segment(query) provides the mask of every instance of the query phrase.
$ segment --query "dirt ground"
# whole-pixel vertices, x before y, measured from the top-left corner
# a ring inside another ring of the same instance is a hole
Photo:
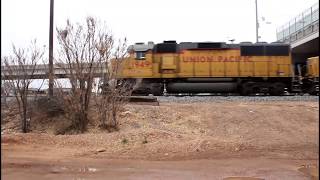
[[[120,114],[121,123],[119,132],[107,133],[91,127],[87,133],[79,135],[54,135],[49,131],[45,133],[40,133],[35,130],[31,133],[26,134],[5,132],[1,137],[2,163],[2,178],[7,179],[219,179],[241,177],[253,177],[263,179],[308,179],[318,177],[319,143],[319,107],[318,102],[282,102],[208,102],[186,103],[160,103],[160,106],[137,105],[127,105],[124,112]]]

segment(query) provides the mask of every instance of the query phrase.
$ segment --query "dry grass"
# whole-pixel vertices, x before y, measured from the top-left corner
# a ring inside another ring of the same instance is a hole
[[[318,112],[318,102],[245,103],[234,102],[230,103],[191,103],[187,104],[169,103],[160,104],[160,106],[134,105],[127,105],[119,115],[120,123],[120,131],[109,133],[98,128],[97,121],[90,121],[88,133],[78,135],[52,135],[48,130],[46,134],[5,135],[14,139],[18,137],[28,144],[35,144],[47,147],[55,147],[61,149],[70,149],[73,156],[84,156],[116,158],[149,159],[177,159],[208,158],[230,156],[251,156],[270,155],[280,157],[309,158],[318,158],[318,125],[319,121]]]

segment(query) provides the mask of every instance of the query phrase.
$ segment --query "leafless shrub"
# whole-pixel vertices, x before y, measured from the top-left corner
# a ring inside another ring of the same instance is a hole
[[[1,58],[4,65],[4,69],[2,71],[2,76],[5,80],[4,90],[6,93],[6,95],[13,95],[16,101],[17,108],[21,119],[21,124],[22,132],[24,133],[28,132],[28,123],[31,118],[31,110],[32,108],[30,104],[30,100],[28,100],[28,96],[30,89],[30,85],[33,80],[32,78],[36,73],[36,67],[39,61],[43,61],[43,57],[45,50],[37,47],[36,40],[31,42],[30,47],[24,49],[22,48],[17,49],[13,44],[13,55],[8,56]],[[37,96],[33,96],[34,99]],[[41,87],[37,90],[39,91]]]
[[[85,132],[88,122],[88,113],[92,87],[93,79],[93,66],[97,55],[94,49],[94,43],[95,27],[92,20],[87,19],[87,27],[82,27],[84,26],[78,24],[75,28],[68,20],[67,25],[65,30],[58,30],[58,41],[61,47],[61,50],[58,59],[60,63],[60,68],[64,70],[70,83],[72,87],[70,94],[65,94],[62,92],[60,93],[64,99],[67,115],[72,120],[72,124],[70,128],[75,129],[81,132]],[[59,89],[62,89],[61,85]]]
[[[121,70],[122,65],[127,55],[127,51],[126,40],[122,41],[124,42],[119,41],[118,45],[114,48],[112,45],[114,44],[113,38],[108,41],[110,44],[109,49],[105,48],[99,48],[106,50],[102,52],[100,50],[100,59],[99,63],[100,67],[107,71],[102,71],[101,77],[98,82],[97,87],[100,87],[99,91],[97,92],[98,96],[96,96],[96,106],[98,110],[99,114],[100,127],[106,129],[110,131],[114,130],[118,130],[119,126],[119,122],[117,118],[118,113],[119,113],[128,100],[127,97],[130,96],[133,88],[134,82],[124,79],[119,78]],[[113,53],[110,51],[115,50]],[[112,54],[112,56],[109,55]]]
[[[71,86],[71,90],[68,94],[61,91],[63,86],[56,81],[56,85],[60,91],[56,93],[63,98],[66,115],[72,122],[70,128],[79,132],[84,132],[87,128],[88,121],[89,107],[92,97],[96,105],[102,126],[106,127],[108,117],[111,112],[112,116],[113,116],[111,125],[115,127],[118,125],[116,116],[120,106],[121,102],[125,102],[117,95],[128,93],[121,86],[119,83],[118,77],[122,61],[126,54],[126,40],[115,47],[113,36],[95,19],[91,17],[87,17],[85,25],[78,24],[74,25],[67,21],[67,25],[63,30],[57,29],[58,35],[58,40],[61,49],[58,58],[58,66],[66,72],[68,81]],[[104,89],[100,94],[99,87],[109,87]],[[110,59],[114,59],[112,64]],[[97,82],[96,82],[95,78],[99,78]],[[95,96],[93,97],[93,92],[95,92]]]

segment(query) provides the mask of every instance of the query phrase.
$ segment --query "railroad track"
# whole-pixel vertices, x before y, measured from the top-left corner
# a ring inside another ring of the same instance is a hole
[[[240,101],[258,102],[259,101],[274,101],[272,102],[279,101],[319,101],[319,96],[303,95],[287,94],[283,96],[269,96],[264,94],[260,94],[249,96],[240,96],[234,93],[235,94],[167,94],[164,96],[130,96],[120,97],[125,99],[129,104],[146,105],[158,106],[160,102],[180,102],[184,103],[193,102],[207,102]],[[6,103],[12,100],[14,100],[14,96],[9,96],[5,97],[1,96],[1,104]],[[30,100],[31,98],[36,96],[29,96]]]
[[[290,101],[301,102],[309,101],[314,102],[318,102],[319,100],[319,96],[312,96],[308,95],[300,96],[252,96],[238,96],[234,95],[230,96],[208,96],[204,95],[200,96],[196,96],[157,96],[157,100],[161,103],[168,103],[172,102],[181,103],[187,103],[208,102],[240,102],[272,102]]]

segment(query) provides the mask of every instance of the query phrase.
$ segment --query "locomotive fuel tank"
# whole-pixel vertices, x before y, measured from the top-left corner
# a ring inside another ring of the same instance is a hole
[[[237,88],[237,83],[235,82],[217,82],[213,83],[201,82],[192,83],[184,82],[171,82],[169,83],[168,83],[166,88],[168,93],[211,93],[232,92],[236,92]]]

